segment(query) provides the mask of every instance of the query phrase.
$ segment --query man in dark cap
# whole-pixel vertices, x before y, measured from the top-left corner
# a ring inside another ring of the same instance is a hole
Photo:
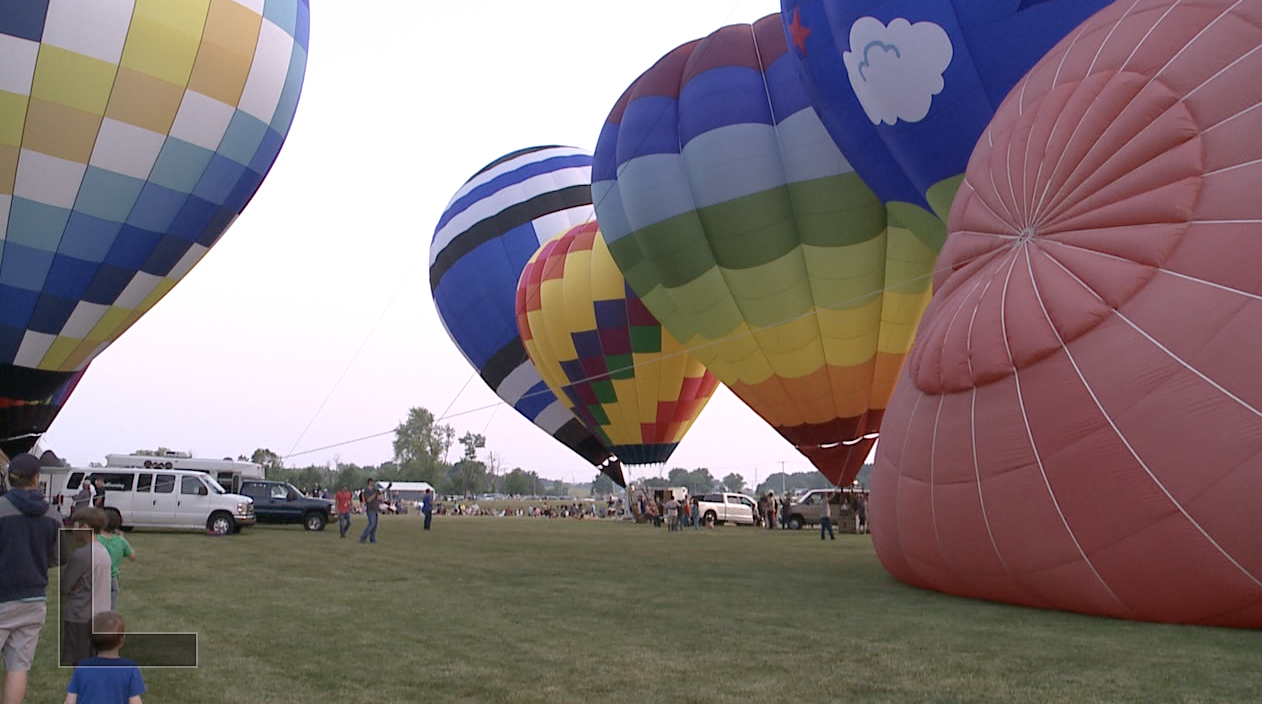
[[[13,458],[6,471],[11,490],[0,498],[0,565],[5,566],[0,572],[0,644],[5,672],[2,700],[5,704],[20,704],[24,699],[28,676],[47,611],[45,599],[49,564],[57,564],[60,518],[55,508],[50,507],[39,488],[40,462],[35,456],[24,452]]]

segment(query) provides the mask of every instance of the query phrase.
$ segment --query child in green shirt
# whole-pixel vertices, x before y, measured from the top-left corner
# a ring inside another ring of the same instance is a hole
[[[110,581],[110,611],[116,611],[119,593],[119,566],[123,557],[127,557],[133,562],[137,559],[135,551],[121,532],[121,519],[117,513],[110,510],[107,514],[107,523],[105,528],[97,537],[98,541],[108,552],[111,560]]]

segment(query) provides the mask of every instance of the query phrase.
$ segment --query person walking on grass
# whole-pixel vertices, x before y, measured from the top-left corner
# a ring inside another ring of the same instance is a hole
[[[0,650],[3,654],[4,680],[0,700],[5,704],[21,704],[26,692],[28,677],[47,612],[46,594],[49,566],[58,563],[59,532],[62,524],[57,510],[49,506],[38,486],[40,471],[39,459],[28,453],[21,453],[12,458],[6,473],[10,489],[0,499],[0,587]]]
[[[79,663],[67,686],[67,695],[63,704],[142,704],[141,695],[147,693],[137,662],[120,657],[120,651],[125,638],[125,621],[121,615],[113,611],[96,614],[92,620],[96,627],[90,637],[91,644],[98,654]]]
[[[75,665],[93,655],[89,637],[93,631],[92,618],[94,614],[110,611],[110,557],[108,551],[96,539],[106,525],[106,516],[102,510],[93,507],[81,510],[72,517],[73,538],[82,545],[68,559],[61,578],[60,592],[63,598],[61,665],[66,666]]]
[[[427,488],[422,496],[421,509],[424,518],[423,523],[423,530],[427,531],[430,530],[433,511],[433,490]]]
[[[108,511],[106,515],[106,526],[97,539],[106,549],[110,557],[110,611],[116,611],[120,591],[119,584],[119,566],[124,556],[133,562],[137,559],[135,551],[121,532],[121,519],[117,511]]]
[[[376,544],[376,532],[378,523],[380,506],[382,498],[380,490],[377,488],[375,479],[370,477],[367,481],[367,485],[361,495],[361,500],[364,506],[367,520],[367,525],[360,538],[360,543],[368,542]]]
[[[339,491],[335,493],[336,510],[338,514],[338,521],[340,537],[345,538],[350,528],[351,520],[352,501],[353,497],[351,493],[346,485],[342,485]]]
[[[820,512],[820,532],[821,540],[823,540],[826,531],[830,539],[835,540],[832,524],[833,501],[826,495],[821,499]]]

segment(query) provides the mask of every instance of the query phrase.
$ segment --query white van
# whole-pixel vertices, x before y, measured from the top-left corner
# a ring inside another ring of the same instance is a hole
[[[245,496],[228,493],[208,473],[191,470],[106,467],[85,469],[71,469],[67,475],[61,509],[64,515],[69,515],[73,497],[84,480],[102,479],[105,493],[105,511],[118,514],[125,529],[137,528],[191,529],[208,531],[219,535],[237,531],[256,522],[253,500]]]

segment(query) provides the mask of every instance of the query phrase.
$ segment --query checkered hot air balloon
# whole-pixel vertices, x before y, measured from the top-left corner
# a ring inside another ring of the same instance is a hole
[[[308,0],[36,0],[0,4],[0,448],[10,453],[26,449],[47,428],[88,363],[158,301],[199,261],[248,203],[276,159],[294,116],[305,72],[309,22]]]
[[[545,244],[524,268],[516,292],[516,318],[526,350],[550,388],[568,404],[573,414],[626,464],[665,463],[717,387],[717,380],[658,323],[623,279],[593,221],[571,229]]]
[[[593,464],[620,486],[625,485],[622,469],[606,446],[580,423],[549,389],[527,355],[518,331],[514,306],[516,289],[523,267],[543,242],[593,217],[591,194],[591,155],[587,151],[565,146],[537,146],[506,154],[478,171],[455,194],[439,220],[430,249],[430,286],[441,321],[458,348],[494,392],[531,422]]]
[[[729,26],[671,52],[629,86],[610,114],[600,136],[593,167],[596,210],[609,249],[631,286],[661,323],[734,392],[834,482],[848,483],[857,475],[869,453],[887,401],[929,295],[934,250],[905,229],[888,224],[885,209],[838,151],[811,106],[788,53],[777,15],[750,25]]]

